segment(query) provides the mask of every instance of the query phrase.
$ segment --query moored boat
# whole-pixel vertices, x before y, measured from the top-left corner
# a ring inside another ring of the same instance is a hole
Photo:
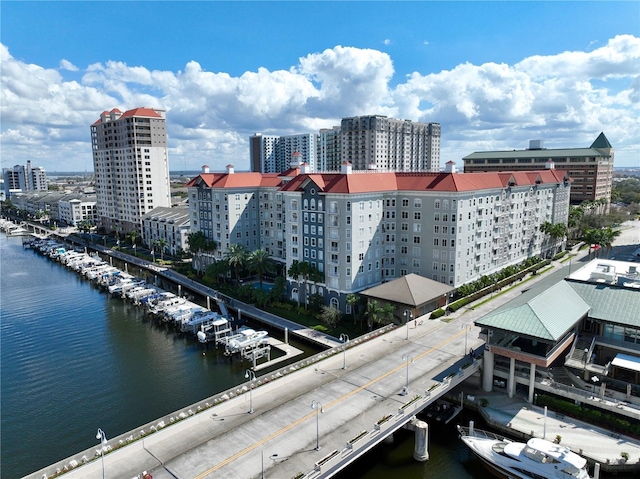
[[[513,441],[487,431],[477,429],[458,426],[459,437],[481,461],[485,467],[497,477],[511,479],[556,479],[565,478],[590,479],[587,469],[587,461],[567,447],[539,438],[531,438],[525,443]]]

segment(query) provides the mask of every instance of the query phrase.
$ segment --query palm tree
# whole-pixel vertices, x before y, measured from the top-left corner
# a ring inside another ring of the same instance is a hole
[[[304,284],[304,305],[306,310],[308,303],[308,279],[311,272],[311,266],[308,262],[304,261],[299,263],[299,272],[300,276],[302,276]]]
[[[132,231],[127,235],[130,241],[131,241],[132,247],[136,245],[137,241],[138,234],[135,230],[133,231]]]
[[[386,302],[382,308],[382,313],[381,318],[383,322],[392,322],[394,317],[395,309],[396,308],[392,305],[393,304]]]
[[[354,322],[354,326],[356,324],[357,306],[359,301],[359,297],[355,294],[353,293],[349,293],[346,297],[346,302],[352,309],[353,318]]]
[[[227,261],[229,266],[233,267],[235,275],[236,280],[236,284],[239,284],[239,277],[241,269],[243,268],[245,264],[247,259],[248,253],[244,245],[236,243],[235,244],[231,244],[225,255]]]
[[[167,240],[163,238],[159,238],[159,239],[155,241],[155,243],[159,248],[161,256],[161,261],[163,261],[163,258],[164,250],[168,244]]]
[[[369,317],[369,328],[372,329],[374,323],[380,322],[380,319],[384,309],[380,307],[376,301],[369,301],[367,307],[367,313]]]
[[[555,255],[557,251],[558,241],[559,238],[562,239],[567,235],[568,231],[567,227],[564,223],[559,223],[553,224],[547,221],[540,226],[540,231],[551,239],[553,243],[553,255]]]
[[[247,264],[249,269],[257,273],[259,279],[260,289],[262,291],[262,281],[265,273],[273,273],[275,270],[275,265],[273,260],[265,250],[259,249],[250,253],[247,259]]]
[[[296,281],[298,287],[297,290],[298,291],[297,298],[298,308],[300,305],[300,262],[297,260],[293,260],[292,263],[287,272],[287,275]]]

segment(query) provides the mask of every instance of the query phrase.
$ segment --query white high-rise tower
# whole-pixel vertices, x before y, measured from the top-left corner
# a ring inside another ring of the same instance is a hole
[[[170,196],[165,110],[142,107],[123,112],[115,108],[109,112],[105,111],[100,115],[100,119],[91,125],[91,133],[97,203],[98,224],[110,232],[117,228],[122,233],[133,231],[141,232],[141,219],[143,215],[158,206],[171,207]]]

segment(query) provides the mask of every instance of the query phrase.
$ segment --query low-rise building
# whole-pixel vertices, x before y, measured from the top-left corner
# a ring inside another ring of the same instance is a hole
[[[61,199],[58,203],[58,213],[59,221],[63,224],[74,226],[77,226],[82,223],[87,223],[95,226],[97,217],[96,203],[96,199],[95,195],[90,197],[82,198],[67,198]]]
[[[635,263],[595,259],[540,294],[508,309],[489,314],[474,322],[482,328],[485,342],[482,388],[490,392],[496,383],[505,384],[510,397],[514,395],[517,383],[529,387],[529,401],[533,401],[536,376],[553,379],[552,366],[557,369],[568,368],[576,379],[592,387],[597,383],[599,387],[616,390],[627,396],[636,395],[636,403],[640,405],[638,381],[640,376],[640,274]]]
[[[143,240],[154,252],[157,248],[159,240],[166,242],[162,250],[174,255],[182,251],[188,251],[188,237],[190,233],[190,216],[188,207],[156,207],[142,217],[142,232]],[[160,251],[156,251],[159,257]]]

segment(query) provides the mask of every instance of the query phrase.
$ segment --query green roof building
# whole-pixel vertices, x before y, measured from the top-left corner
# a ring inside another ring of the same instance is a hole
[[[464,172],[498,172],[534,170],[549,168],[554,168],[567,171],[572,180],[570,200],[572,204],[579,204],[584,201],[603,201],[604,211],[608,212],[610,204],[613,174],[614,149],[602,131],[589,148],[573,148],[551,149],[544,148],[542,140],[531,140],[528,149],[522,150],[489,151],[475,152],[463,158],[464,164]]]

